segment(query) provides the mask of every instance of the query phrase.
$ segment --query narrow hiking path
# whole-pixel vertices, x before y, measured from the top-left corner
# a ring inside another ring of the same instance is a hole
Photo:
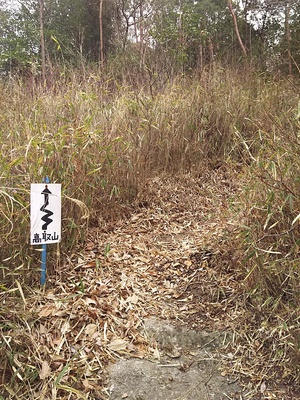
[[[29,353],[39,361],[39,384],[32,389],[32,398],[59,399],[117,399],[121,398],[138,399],[125,392],[113,394],[110,372],[111,365],[126,359],[170,362],[173,358],[182,366],[183,353],[178,354],[178,346],[168,348],[160,342],[161,336],[149,335],[149,321],[157,321],[158,326],[166,326],[166,331],[174,334],[173,344],[179,340],[177,333],[184,330],[185,336],[210,335],[213,342],[216,336],[223,338],[217,347],[223,346],[218,359],[218,368],[214,368],[218,376],[229,376],[230,383],[242,375],[251,380],[251,350],[238,343],[235,333],[245,315],[243,280],[238,266],[242,256],[233,243],[244,217],[234,202],[239,196],[242,185],[237,174],[220,169],[197,175],[190,174],[149,179],[132,206],[126,209],[126,216],[111,222],[105,222],[90,230],[84,251],[70,255],[69,263],[61,267],[49,278],[47,290],[38,294],[34,293],[21,304],[23,311],[18,307],[12,308],[12,315],[17,319],[27,318],[24,330],[18,332],[14,338],[24,350],[22,354]],[[249,386],[243,398],[272,399],[290,399],[289,395],[282,390],[267,387],[263,377],[254,389]],[[241,391],[235,387],[235,396],[214,397],[214,391],[207,392],[207,398],[242,398]],[[193,348],[187,346],[189,356],[202,357],[197,342]],[[249,364],[242,365],[237,358],[243,352],[249,359]],[[191,369],[191,383],[195,378],[195,370]],[[174,397],[175,390],[170,398],[190,398],[179,395]],[[211,381],[211,376],[205,375],[203,381]],[[24,360],[20,355],[18,361],[21,365]],[[209,357],[213,360],[213,353],[208,351]]]
[[[220,172],[194,177],[187,175],[153,179],[149,181],[144,191],[142,190],[128,218],[107,225],[102,228],[91,230],[88,243],[83,258],[85,264],[88,258],[93,264],[98,257],[100,268],[107,269],[114,275],[118,276],[126,290],[128,286],[147,306],[145,312],[155,315],[159,313],[160,317],[176,320],[193,328],[220,328],[229,327],[236,317],[235,310],[236,304],[230,304],[238,295],[239,286],[238,277],[235,271],[236,254],[230,240],[241,223],[241,215],[229,207],[240,190],[231,179]],[[106,245],[110,249],[106,257],[102,257]],[[138,299],[129,295],[129,302],[134,299],[137,304]]]
[[[228,242],[241,222],[241,216],[234,209],[234,199],[240,188],[227,171],[205,171],[201,176],[187,175],[149,179],[125,217],[90,230],[85,250],[73,259],[73,270],[63,271],[61,281],[65,293],[82,291],[82,296],[71,304],[64,304],[63,309],[70,314],[70,321],[62,325],[66,337],[71,334],[75,353],[85,341],[93,348],[90,354],[83,353],[83,363],[88,362],[91,371],[99,371],[105,388],[104,395],[109,395],[111,388],[109,377],[103,379],[102,370],[106,372],[108,364],[122,358],[158,360],[163,350],[156,338],[150,337],[145,327],[146,319],[155,318],[196,332],[229,332],[239,316],[237,304],[240,291],[239,278],[235,272],[234,248]],[[93,377],[85,381],[86,389],[100,390]],[[41,313],[50,314],[46,303],[41,309]],[[102,350],[96,359],[94,346]],[[67,274],[68,284],[63,283]]]
[[[149,339],[157,344],[157,355],[151,359],[126,358],[109,365],[109,383],[110,400],[117,400],[125,398],[129,400],[147,400],[151,399],[160,400],[201,400],[244,399],[242,390],[236,379],[230,379],[224,376],[220,369],[222,365],[222,357],[218,350],[231,340],[229,332],[223,331],[208,332],[204,331],[196,331],[173,324],[169,321],[152,317],[144,320],[144,329]]]
[[[122,305],[122,317],[125,322],[118,323],[118,331],[109,347],[134,361],[118,362],[111,371],[108,389],[111,399],[173,399],[240,398],[241,391],[235,386],[226,386],[218,370],[215,353],[211,353],[205,345],[205,354],[199,353],[205,334],[209,343],[213,342],[231,332],[231,326],[239,315],[236,311],[236,299],[239,295],[238,277],[234,275],[234,260],[229,254],[230,246],[226,243],[240,222],[240,215],[227,207],[239,190],[227,174],[220,171],[200,176],[186,175],[152,179],[140,193],[129,216],[103,229],[92,229],[84,260],[89,258],[92,263],[108,244],[110,249],[106,257],[98,263],[114,277],[119,276],[118,286],[122,293],[118,300]],[[175,376],[169,376],[170,372],[160,366],[177,365]],[[153,318],[158,329],[149,329],[149,323]],[[203,382],[210,382],[211,390],[207,389]],[[185,342],[178,339],[178,334],[185,337]],[[186,364],[195,366],[186,369],[181,366]],[[205,365],[200,367],[199,359],[204,360]],[[144,334],[142,341],[136,338]],[[195,341],[197,334],[202,338]],[[184,335],[179,334],[185,328]],[[138,358],[149,360],[142,362]]]

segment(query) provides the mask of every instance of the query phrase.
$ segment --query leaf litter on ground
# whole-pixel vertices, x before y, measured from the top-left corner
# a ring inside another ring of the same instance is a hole
[[[156,359],[160,357],[158,344],[147,336],[143,320],[153,316],[196,330],[206,331],[227,330],[232,332],[232,340],[224,349],[222,374],[235,374],[242,377],[246,393],[245,398],[288,399],[283,388],[267,378],[277,379],[276,371],[282,369],[281,359],[275,351],[269,353],[264,334],[270,334],[270,329],[257,327],[257,321],[253,321],[253,313],[245,309],[244,277],[239,267],[243,256],[235,245],[235,239],[243,222],[243,210],[234,205],[242,186],[236,175],[226,169],[204,171],[202,175],[189,174],[149,179],[136,198],[125,218],[109,222],[100,219],[99,226],[90,229],[85,248],[49,276],[46,291],[24,288],[16,281],[16,291],[1,292],[1,372],[2,390],[8,398],[37,399],[107,399],[109,395],[107,368],[110,363],[125,357]],[[282,347],[281,357],[285,350],[284,340],[290,336],[288,332],[275,338]],[[273,336],[279,335],[274,329]]]

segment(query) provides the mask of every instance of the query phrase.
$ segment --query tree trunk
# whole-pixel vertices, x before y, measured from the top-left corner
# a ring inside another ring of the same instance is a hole
[[[227,0],[228,7],[232,16],[233,21],[237,37],[238,40],[243,53],[244,57],[247,57],[247,52],[242,40],[239,32],[238,25],[237,21],[236,16],[233,9],[232,0]]]
[[[209,37],[209,52],[210,60],[210,64],[212,64],[214,60],[214,47],[211,37]]]
[[[199,48],[198,63],[198,67],[200,70],[201,72],[203,69],[203,64],[204,66],[203,59],[203,47],[202,43],[200,43]]]
[[[39,9],[40,29],[40,37],[41,53],[42,79],[44,85],[46,78],[46,65],[45,48],[44,29],[44,0],[39,0]]]
[[[292,75],[292,63],[291,44],[291,37],[290,24],[289,22],[290,16],[291,0],[287,0],[289,1],[286,3],[285,12],[285,32],[287,47],[288,62],[289,74]]]
[[[100,67],[102,67],[104,63],[104,49],[103,30],[103,0],[100,0],[99,7],[99,30],[100,30],[99,34],[100,44],[99,55]]]
[[[244,20],[246,29],[245,36],[245,41],[247,45],[248,51],[250,57],[251,59],[252,51],[252,25],[250,24],[248,24],[248,20],[247,20],[249,8],[249,0],[245,0],[244,7]]]
[[[141,69],[144,64],[144,50],[145,52],[144,43],[144,24],[143,5],[143,1],[141,1],[140,4],[139,8],[140,8],[139,12],[140,20],[139,28],[140,32],[140,68],[141,66]]]

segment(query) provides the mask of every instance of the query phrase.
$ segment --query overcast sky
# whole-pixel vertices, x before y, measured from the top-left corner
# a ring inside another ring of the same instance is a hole
[[[7,8],[13,9],[18,7],[20,4],[19,0],[1,0],[0,3],[4,5]]]

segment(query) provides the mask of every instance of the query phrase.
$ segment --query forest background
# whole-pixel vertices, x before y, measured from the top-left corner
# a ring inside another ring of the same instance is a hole
[[[200,1],[176,0],[25,0],[12,2],[1,0],[0,5],[0,44],[1,104],[0,127],[1,146],[0,165],[0,256],[1,292],[11,294],[16,284],[24,290],[38,281],[39,253],[29,246],[29,187],[31,182],[40,182],[44,176],[63,185],[63,230],[65,239],[52,255],[67,260],[73,250],[84,243],[87,229],[122,214],[124,207],[132,202],[147,179],[156,175],[195,172],[222,166],[243,176],[245,184],[242,197],[234,200],[234,206],[243,210],[245,217],[239,233],[230,244],[239,252],[241,272],[247,281],[244,295],[264,313],[278,316],[278,331],[287,333],[289,340],[281,355],[287,368],[285,379],[290,382],[298,381],[300,352],[299,303],[300,136],[299,76],[300,72],[300,3],[295,0],[204,0]],[[2,351],[7,351],[7,346],[1,341]]]

